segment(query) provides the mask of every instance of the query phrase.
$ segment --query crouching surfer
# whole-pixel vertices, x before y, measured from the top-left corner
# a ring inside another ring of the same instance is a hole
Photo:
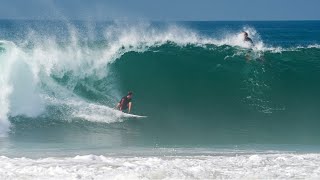
[[[122,98],[118,104],[117,103],[116,109],[121,110],[119,111],[123,111],[127,109],[128,109],[128,113],[132,112],[131,111],[132,105],[132,97],[133,93],[132,92],[128,92],[128,94],[126,96],[122,97]]]

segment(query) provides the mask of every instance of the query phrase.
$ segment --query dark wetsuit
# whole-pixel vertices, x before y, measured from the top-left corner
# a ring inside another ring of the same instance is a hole
[[[251,38],[247,37],[245,37],[244,41],[249,42],[252,46],[253,44],[253,42]]]
[[[120,100],[119,104],[120,102],[120,108],[119,106],[120,110],[124,110],[128,108],[129,106],[130,101],[131,103],[131,99],[130,99],[126,96],[125,96]]]

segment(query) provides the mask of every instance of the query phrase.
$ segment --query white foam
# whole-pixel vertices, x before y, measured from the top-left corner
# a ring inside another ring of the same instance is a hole
[[[37,82],[32,73],[28,64],[27,65],[28,57],[24,52],[13,43],[8,41],[0,41],[1,46],[6,49],[0,55],[1,68],[0,79],[1,79],[0,86],[1,90],[0,95],[1,102],[0,123],[0,134],[4,136],[6,132],[8,132],[10,124],[8,121],[8,115],[17,115],[17,114],[29,116],[36,116],[40,114],[43,109],[41,101],[39,96],[36,91],[36,86]]]
[[[314,44],[312,45],[308,45],[307,48],[318,48],[319,50],[320,46],[319,44]]]
[[[42,100],[40,98],[37,88],[37,83],[33,76],[32,71],[31,73],[29,66],[25,62],[21,61],[16,61],[13,65],[11,69],[11,73],[10,82],[14,88],[10,96],[10,110],[11,108],[10,115],[12,116],[21,115],[25,115],[31,117],[35,117],[42,113],[44,109]]]
[[[56,157],[51,157],[39,159],[0,157],[0,176],[5,179],[306,179],[316,179],[320,178],[320,154],[254,154],[250,155],[237,155],[197,156],[169,156],[159,157],[155,156],[143,157],[114,157],[90,155],[60,158]]]
[[[0,41],[0,45],[2,46],[7,45],[6,53],[1,53],[0,60],[0,72],[1,70],[0,77],[0,89],[1,87],[0,94],[0,136],[5,136],[9,129],[10,124],[8,120],[7,115],[9,113],[10,109],[10,104],[9,97],[12,92],[12,86],[10,82],[10,73],[11,67],[14,62],[15,58],[14,57],[16,54],[14,46],[14,44],[6,41]]]

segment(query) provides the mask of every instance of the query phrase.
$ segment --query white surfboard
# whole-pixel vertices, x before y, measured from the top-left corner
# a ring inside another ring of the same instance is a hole
[[[126,116],[124,117],[135,118],[147,118],[147,116],[136,115],[134,114],[122,113]]]
[[[120,117],[133,118],[147,118],[147,116],[144,116],[132,114],[127,113],[117,110],[116,109],[117,113],[121,113],[119,115]]]

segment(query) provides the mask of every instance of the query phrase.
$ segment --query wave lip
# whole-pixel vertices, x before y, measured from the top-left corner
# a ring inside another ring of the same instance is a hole
[[[286,179],[320,178],[320,154],[250,154],[252,155],[222,156],[224,155],[214,156],[191,156],[143,157],[111,157],[92,155],[88,155],[62,158],[52,157],[39,159],[19,158],[10,158],[3,156],[0,157],[0,176],[6,179],[32,179],[36,177],[40,179],[60,179],[58,178],[95,179],[150,179],[247,179],[249,178]]]

